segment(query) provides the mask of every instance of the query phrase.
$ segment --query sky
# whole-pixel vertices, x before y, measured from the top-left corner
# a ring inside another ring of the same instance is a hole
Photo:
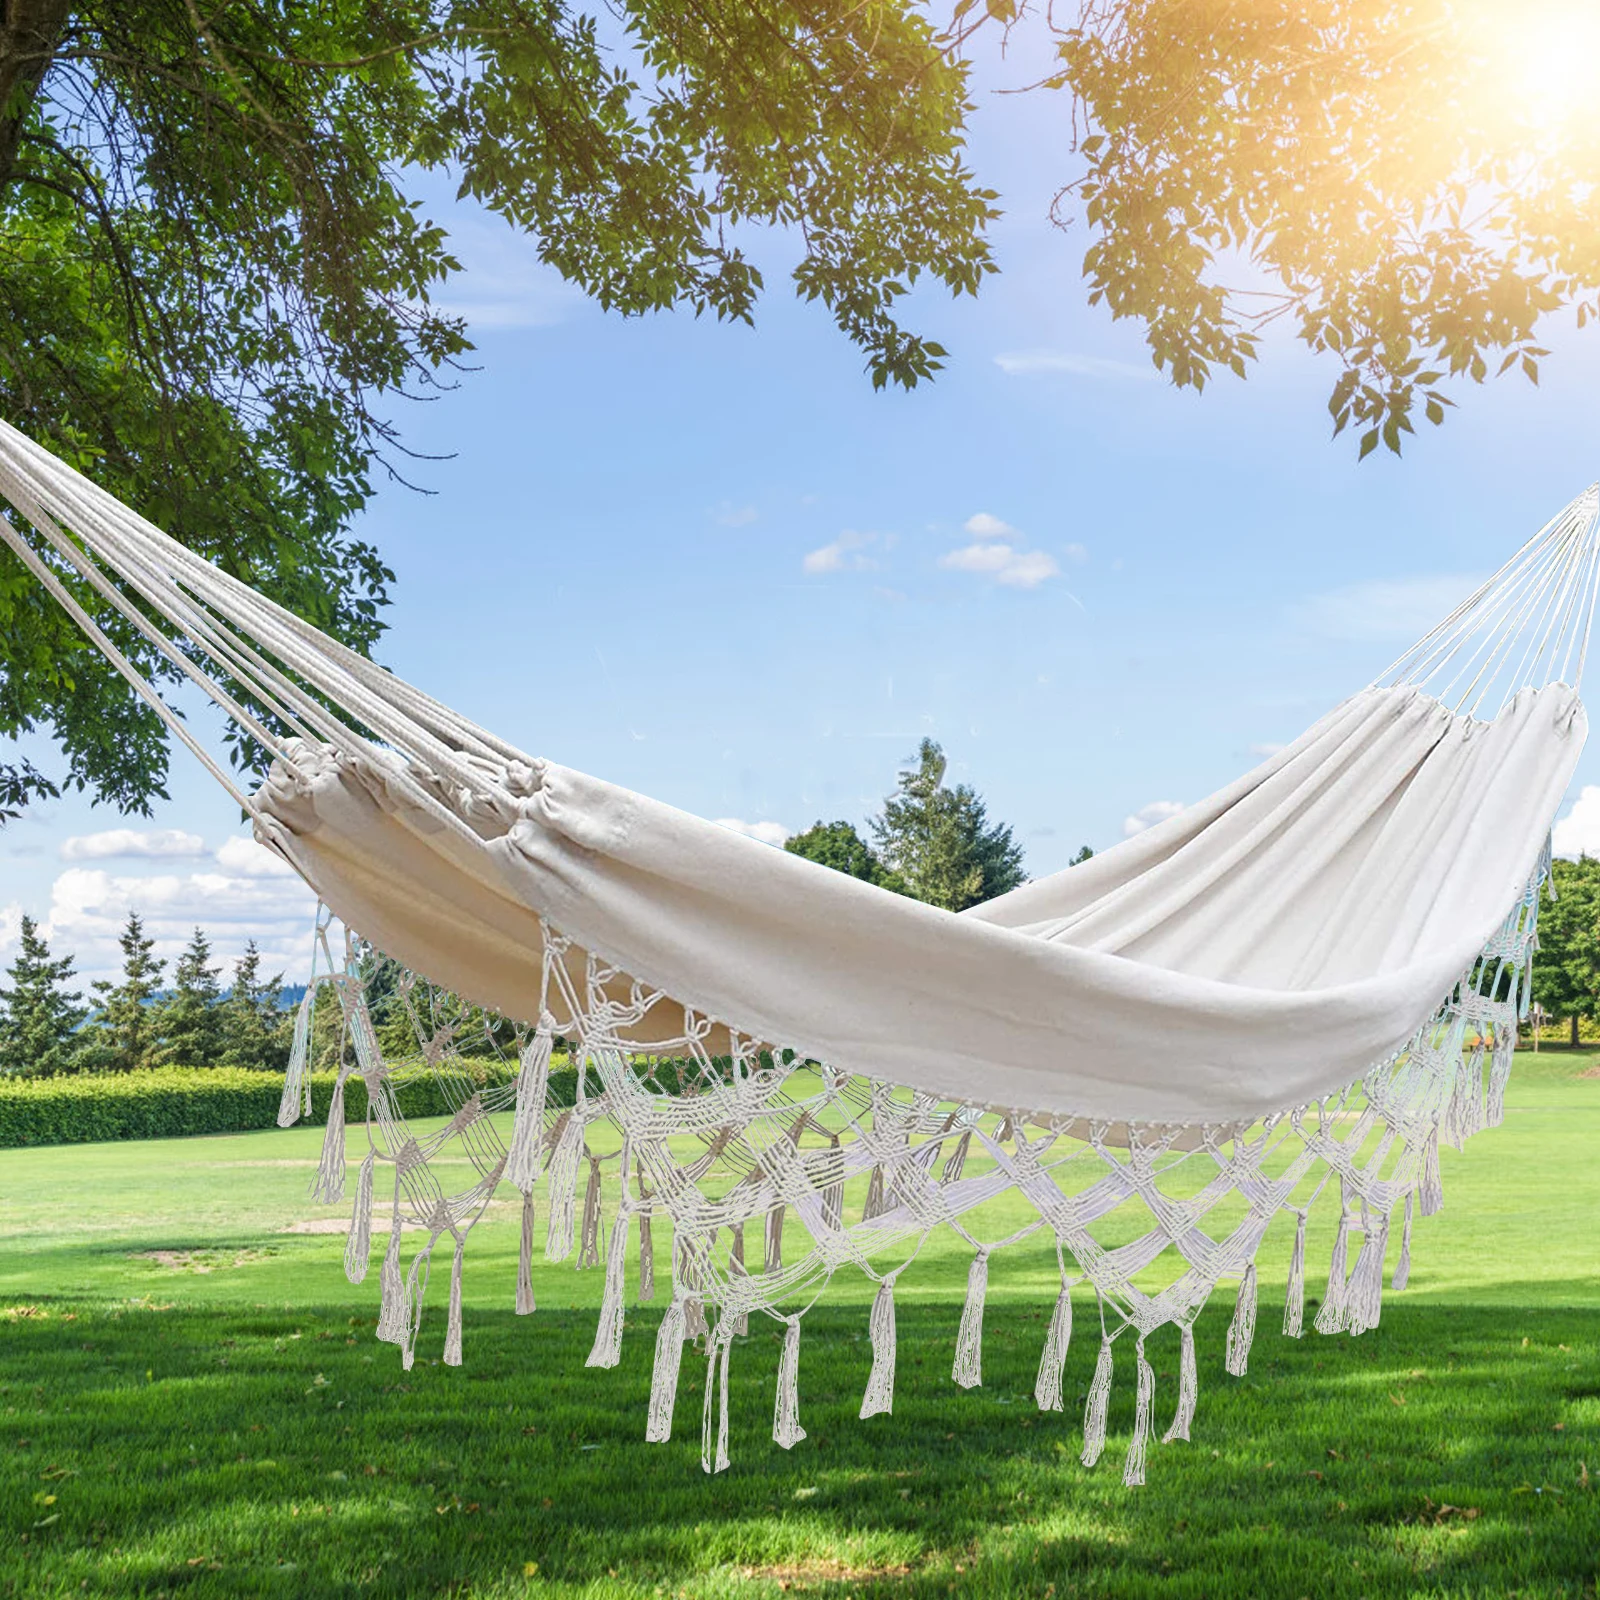
[[[408,445],[441,458],[413,469],[430,494],[387,485],[358,523],[397,573],[383,663],[521,747],[775,841],[820,819],[865,822],[925,734],[945,746],[952,779],[972,783],[1023,843],[1032,876],[1062,868],[1083,843],[1101,849],[1229,781],[1368,682],[1600,473],[1600,340],[1559,321],[1539,388],[1515,377],[1453,391],[1461,406],[1394,459],[1330,437],[1332,366],[1279,339],[1245,381],[1221,377],[1202,394],[1172,389],[1150,365],[1138,328],[1087,306],[1080,268],[1087,234],[1049,224],[1050,196],[1072,169],[1064,100],[1001,93],[991,68],[974,117],[972,163],[1006,208],[993,236],[1001,269],[975,301],[918,294],[910,320],[951,350],[946,372],[910,394],[873,391],[855,348],[785,287],[790,241],[762,242],[769,289],[752,330],[671,314],[631,321],[603,314],[541,267],[529,242],[435,189],[429,197],[468,268],[446,298],[469,319],[478,352],[454,394],[398,412]],[[300,882],[248,840],[236,807],[179,751],[169,801],[144,819],[66,796],[0,831],[0,963],[26,911],[91,979],[117,966],[116,935],[130,906],[144,914],[169,960],[199,922],[228,961],[253,937],[291,982],[305,977],[313,906]],[[1600,852],[1600,750],[1585,756],[1564,809],[1557,845]]]

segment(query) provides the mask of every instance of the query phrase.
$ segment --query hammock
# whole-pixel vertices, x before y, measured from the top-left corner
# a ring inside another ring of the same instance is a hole
[[[892,894],[510,746],[333,641],[173,541],[19,433],[0,423],[0,494],[27,522],[0,535],[322,899],[322,968],[301,1013],[281,1121],[309,1110],[305,1052],[318,988],[334,991],[351,1044],[330,1115],[318,1192],[336,1200],[345,1185],[343,1084],[361,1075],[370,1107],[346,1269],[366,1275],[379,1163],[393,1180],[378,1332],[413,1360],[432,1251],[452,1250],[444,1360],[459,1363],[464,1242],[504,1182],[522,1193],[521,1311],[530,1310],[536,1194],[544,1198],[547,1257],[605,1266],[594,1366],[619,1360],[631,1229],[638,1225],[640,1297],[654,1295],[653,1217],[671,1223],[669,1303],[657,1339],[647,1438],[669,1438],[684,1340],[697,1338],[709,1361],[701,1446],[707,1471],[726,1466],[730,1346],[757,1312],[783,1324],[773,1437],[796,1444],[802,1314],[841,1267],[877,1283],[864,1417],[893,1409],[895,1284],[934,1229],[951,1228],[974,1251],[952,1376],[977,1385],[989,1257],[1042,1234],[1061,1273],[1035,1393],[1041,1409],[1063,1409],[1075,1286],[1092,1290],[1099,1308],[1081,1446],[1087,1464],[1103,1451],[1117,1339],[1135,1344],[1136,1419],[1123,1478],[1142,1483],[1155,1394],[1144,1341],[1171,1324],[1182,1342],[1170,1438],[1187,1438],[1197,1401],[1193,1322],[1221,1282],[1239,1283],[1225,1365],[1245,1372],[1257,1310],[1256,1251],[1279,1212],[1295,1224],[1283,1331],[1303,1330],[1306,1218],[1325,1191],[1338,1226],[1316,1327],[1358,1334],[1377,1323],[1391,1226],[1404,1213],[1392,1288],[1407,1279],[1413,1214],[1439,1208],[1438,1148],[1498,1122],[1528,978],[1549,829],[1586,737],[1580,683],[1600,574],[1596,489],[1578,498],[1386,675],[1227,789],[1101,855],[957,916]],[[442,1130],[414,1135],[397,1109],[396,1084],[461,1063],[454,994],[513,1023],[515,1078],[468,1094]],[[267,778],[247,794],[117,646],[130,628],[271,755]],[[366,1003],[379,956],[402,967],[402,998],[417,1022],[416,1054],[384,1058]],[[466,1152],[477,1179],[454,1191],[440,1156]],[[407,1224],[425,1240],[402,1270]],[[554,1090],[564,1052],[572,1104]]]

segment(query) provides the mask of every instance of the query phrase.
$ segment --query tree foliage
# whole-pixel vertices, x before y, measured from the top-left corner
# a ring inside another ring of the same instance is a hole
[[[255,1070],[281,1071],[286,1067],[293,1024],[282,1008],[282,976],[262,977],[260,953],[253,938],[235,965],[228,994],[221,1002],[218,1020],[218,1064]]]
[[[919,900],[957,912],[1002,894],[1024,882],[1023,853],[1009,825],[989,822],[986,806],[970,785],[945,786],[946,760],[940,745],[924,737],[910,769],[900,774],[896,792],[885,801],[882,813],[869,824],[879,857],[904,883],[905,891]]]
[[[808,829],[787,839],[782,847],[787,851],[864,881],[902,893],[908,892],[898,874],[887,868],[853,825],[846,821],[823,822],[819,820]]]
[[[1046,83],[1073,96],[1081,175],[1057,196],[1057,219],[1090,232],[1084,267],[1092,300],[1143,323],[1154,360],[1178,384],[1200,388],[1220,369],[1244,376],[1270,324],[1281,323],[1339,365],[1329,404],[1336,432],[1355,428],[1362,457],[1381,444],[1397,453],[1420,416],[1439,424],[1451,402],[1444,384],[1515,369],[1538,382],[1541,322],[1557,308],[1575,307],[1580,326],[1600,310],[1600,124],[1589,80],[1562,51],[1581,54],[1593,33],[1568,36],[1582,9],[1542,0],[1511,6],[1441,0],[1334,0],[1238,5],[1212,0],[1082,0],[1066,14],[1052,11],[1059,61]],[[1003,0],[998,15],[1013,22],[1020,8]]]
[[[186,1067],[215,1066],[221,1053],[222,1035],[219,1003],[221,999],[220,970],[212,965],[211,945],[202,928],[195,927],[189,944],[174,965],[172,987],[162,998],[153,1019],[162,1039],[156,1053],[156,1064]]]
[[[1575,862],[1560,860],[1553,862],[1552,876],[1540,899],[1537,950],[1533,965],[1532,998],[1550,1017],[1570,1019],[1573,1044],[1577,1043],[1578,1020],[1600,1017],[1600,860],[1584,857]]]
[[[555,0],[360,0],[196,6],[189,0],[11,0],[0,12],[0,412],[208,558],[360,651],[374,645],[391,576],[374,548],[347,533],[380,464],[401,464],[397,401],[445,384],[470,347],[465,326],[439,300],[459,262],[414,195],[419,173],[437,173],[535,240],[543,260],[609,309],[632,314],[676,306],[749,321],[763,281],[744,244],[748,224],[786,226],[800,241],[795,290],[822,305],[865,355],[874,383],[913,385],[940,366],[941,347],[901,325],[897,304],[919,277],[971,292],[992,267],[983,231],[995,210],[963,164],[966,73],[907,0],[835,6],[806,0],[625,0],[602,11]],[[161,728],[8,553],[0,554],[0,735],[44,729],[65,755],[64,774],[0,766],[0,812],[69,783],[133,811],[164,795],[166,749]],[[171,684],[174,672],[117,621],[108,631],[148,676]]]
[[[74,1035],[85,1015],[78,993],[66,988],[75,973],[72,957],[53,959],[36,923],[26,915],[21,916],[18,953],[7,972],[9,987],[0,988],[0,1076],[55,1075],[70,1069],[76,1046]]]

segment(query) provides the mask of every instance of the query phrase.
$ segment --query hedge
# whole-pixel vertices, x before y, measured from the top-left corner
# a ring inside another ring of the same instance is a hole
[[[239,1132],[275,1127],[283,1080],[275,1074],[232,1068],[162,1068],[123,1074],[0,1079],[0,1148]],[[436,1079],[424,1077],[398,1088],[399,1109],[408,1117],[445,1116],[453,1109]],[[312,1075],[313,1123],[325,1121],[335,1078],[331,1072]],[[364,1121],[367,1097],[362,1079],[353,1076],[346,1085],[346,1121]],[[496,1062],[472,1064],[478,1083],[503,1084],[514,1078],[514,1067]],[[573,1076],[559,1070],[551,1078]]]

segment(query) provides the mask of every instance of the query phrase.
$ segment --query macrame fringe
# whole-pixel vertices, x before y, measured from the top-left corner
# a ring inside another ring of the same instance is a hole
[[[456,1241],[452,1264],[447,1320],[447,1330],[442,1360],[446,1366],[460,1366],[462,1362],[462,1276],[465,1239],[461,1238]]]
[[[1283,1320],[1283,1332],[1286,1337],[1299,1338],[1303,1332],[1305,1289],[1305,1246],[1307,1214],[1302,1211],[1297,1214],[1295,1239],[1290,1262]]]
[[[658,1331],[647,1419],[646,1440],[653,1443],[667,1442],[671,1437],[674,1407],[685,1334],[685,1308],[683,1297],[675,1297],[665,1314]]]
[[[1145,1483],[1145,1457],[1151,1425],[1154,1391],[1154,1373],[1145,1355],[1144,1342],[1140,1337],[1136,1345],[1137,1401],[1134,1429],[1125,1463],[1123,1482],[1126,1487],[1140,1487]]]
[[[952,1377],[958,1386],[968,1389],[981,1385],[982,1327],[988,1277],[988,1253],[981,1250],[975,1257],[969,1269],[967,1293],[959,1328],[954,1359]]]
[[[576,1264],[579,1269],[598,1266],[601,1260],[602,1225],[600,1216],[601,1202],[601,1180],[599,1159],[590,1154],[588,1176],[583,1204],[579,1254]]]
[[[572,1254],[575,1222],[576,1188],[584,1141],[584,1125],[577,1116],[570,1116],[564,1126],[549,1164],[549,1211],[545,1260],[558,1263]]]
[[[1351,1336],[1357,1336],[1380,1325],[1383,1263],[1388,1235],[1388,1224],[1385,1218],[1366,1224],[1362,1246],[1351,1274],[1347,1302],[1347,1326]]]
[[[1253,1340],[1257,1309],[1257,1276],[1256,1267],[1253,1261],[1245,1269],[1238,1293],[1234,1316],[1227,1336],[1225,1368],[1231,1376],[1242,1377],[1247,1374],[1249,1353]]]
[[[360,1167],[351,1225],[345,1255],[344,1269],[348,1281],[355,1285],[363,1282],[368,1270],[371,1244],[371,1222],[376,1154],[370,1150]]]
[[[554,1019],[544,1012],[533,1037],[523,1052],[519,1070],[512,1136],[505,1172],[506,1179],[525,1194],[532,1190],[537,1179],[543,1134],[543,1119],[553,1047]]]
[[[702,1468],[708,1474],[719,1473],[729,1466],[728,1448],[729,1414],[728,1390],[731,1337],[719,1326],[716,1334],[709,1342],[708,1365],[703,1414],[702,1445]]]
[[[1347,1214],[1341,1216],[1331,1257],[1327,1290],[1314,1323],[1317,1333],[1327,1335],[1339,1332],[1346,1326],[1347,1275],[1346,1265],[1350,1219]]]
[[[638,1224],[639,1252],[639,1303],[653,1302],[655,1296],[654,1257],[650,1213],[645,1211],[640,1214]]]
[[[1098,1461],[1105,1447],[1108,1407],[1113,1378],[1113,1360],[1111,1339],[1103,1335],[1101,1347],[1085,1405],[1084,1436],[1081,1458],[1083,1465],[1092,1468]]]
[[[1405,1210],[1400,1251],[1391,1279],[1391,1290],[1403,1291],[1408,1283],[1411,1264],[1411,1241],[1413,1221],[1413,1195],[1408,1192],[1405,1202]]]
[[[698,1345],[711,1335],[703,1298],[698,1292],[687,1296],[685,1304],[685,1329],[687,1337]]]
[[[515,1309],[518,1315],[532,1314],[536,1308],[532,1279],[532,1256],[535,1227],[535,1208],[532,1193],[525,1191],[523,1195]]]
[[[779,1367],[772,1439],[781,1447],[787,1450],[806,1438],[806,1433],[799,1421],[798,1370],[800,1327],[800,1315],[792,1315],[787,1318]]]
[[[605,1284],[595,1339],[586,1363],[588,1367],[613,1368],[619,1364],[624,1323],[624,1274],[628,1235],[625,1212],[617,1218],[612,1231],[606,1262]]]
[[[782,1271],[782,1242],[785,1212],[785,1205],[780,1203],[773,1206],[767,1213],[764,1246],[764,1269],[769,1274],[775,1274]]]
[[[341,1071],[336,1079],[331,1098],[318,1170],[312,1186],[312,1198],[326,1204],[336,1204],[343,1199],[345,1172],[345,1085],[347,1074]]]
[[[1163,1439],[1164,1444],[1179,1440],[1188,1442],[1197,1404],[1197,1374],[1193,1330],[1192,1325],[1186,1323],[1181,1326],[1181,1343],[1179,1393],[1177,1408],[1173,1421]]]
[[[880,1282],[871,1310],[869,1328],[873,1354],[873,1362],[859,1415],[863,1420],[879,1414],[892,1414],[896,1363],[896,1326],[894,1292],[895,1277],[891,1274]]]
[[[1504,1038],[1498,1031],[1491,1066],[1485,1115],[1485,1126],[1493,1128],[1503,1124],[1505,1094],[1513,1063],[1513,1056],[1516,1040],[1516,1028],[1512,1026],[1504,1029]]]
[[[1420,1214],[1425,1217],[1435,1215],[1442,1209],[1443,1197],[1438,1148],[1438,1134],[1436,1129],[1430,1136],[1425,1149],[1423,1171],[1418,1190]]]
[[[961,1134],[952,1153],[945,1163],[941,1177],[941,1183],[947,1185],[959,1181],[963,1171],[970,1147],[971,1133],[969,1129]]]
[[[277,1119],[278,1127],[290,1127],[311,1110],[307,1072],[312,1014],[317,986],[314,979],[308,986],[296,1013],[291,1047]]]
[[[1072,1327],[1072,1306],[1070,1290],[1063,1285],[1054,1308],[1036,1377],[1035,1398],[1040,1411],[1062,1411],[1064,1407],[1062,1387],[1064,1367],[1070,1342]]]
[[[878,1164],[873,1167],[869,1180],[868,1190],[863,1211],[863,1221],[871,1221],[886,1211],[884,1171],[882,1165]]]
[[[414,1258],[402,1292],[401,1334],[400,1345],[403,1370],[410,1371],[414,1363],[417,1339],[420,1333],[423,1303],[430,1267],[432,1245],[430,1241]]]
[[[400,1207],[401,1187],[397,1171],[394,1195],[394,1208],[389,1239],[380,1271],[380,1308],[375,1335],[379,1340],[399,1345],[403,1342],[404,1315],[404,1288],[400,1271],[402,1216]]]
[[[743,1221],[730,1225],[730,1245],[729,1264],[730,1276],[748,1277],[745,1262],[744,1239],[744,1226]],[[740,1310],[733,1322],[732,1332],[738,1337],[748,1336],[749,1326],[748,1310]]]

